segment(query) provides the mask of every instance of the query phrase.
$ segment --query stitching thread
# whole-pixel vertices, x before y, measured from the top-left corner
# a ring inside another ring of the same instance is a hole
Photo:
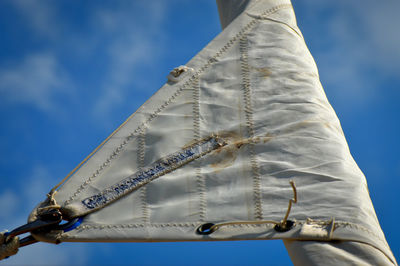
[[[212,57],[198,70],[180,87],[176,90],[174,94],[166,101],[125,139],[114,151],[106,160],[102,165],[101,164],[88,179],[82,183],[69,199],[64,202],[64,205],[68,205],[70,203],[84,190],[86,186],[102,172],[110,163],[114,159],[118,156],[118,155],[128,143],[130,141],[136,136],[138,132],[154,119],[164,109],[177,98],[184,89],[192,84],[193,81],[199,77],[201,73],[205,71],[210,65],[217,61],[217,58],[221,56],[224,53],[244,34],[260,21],[256,19],[253,19],[245,26],[233,37]],[[267,10],[262,13],[261,16],[265,16],[276,12],[281,9],[291,7],[291,4],[282,4]]]
[[[253,18],[263,20],[267,20],[281,24],[286,26],[296,33],[300,38],[304,40],[303,36],[294,28],[287,23],[282,21],[273,19],[268,17],[266,17],[262,15],[258,16],[259,15],[254,15],[248,12],[246,12],[247,15]]]
[[[387,243],[385,239],[371,231],[364,227],[359,225],[348,222],[335,222],[335,226],[334,231],[336,228],[343,227],[349,227],[354,228],[358,230],[360,230],[367,233],[376,238],[386,245],[387,245]]]
[[[147,166],[122,180],[103,190],[81,201],[80,206],[86,209],[86,214],[97,210],[130,193],[134,190],[176,169],[201,157],[215,149],[225,146],[227,143],[218,137],[214,135],[210,137],[193,144],[179,151],[169,155]],[[82,209],[80,213],[73,214],[77,216],[85,214],[85,213]]]
[[[200,96],[200,87],[199,80],[200,79],[196,78],[193,83],[193,101],[194,99],[193,106],[193,117],[194,139],[195,141],[199,141],[201,137],[200,134],[200,108],[199,104]]]
[[[138,138],[138,164],[140,169],[144,167],[145,157],[145,150],[146,134],[146,130],[144,127]],[[143,220],[144,223],[148,223],[149,219],[149,215],[147,203],[146,199],[147,197],[147,188],[146,186],[142,186],[140,191],[141,205],[142,210]]]
[[[93,224],[84,224],[77,227],[77,230],[104,229],[109,228],[109,229],[114,228],[135,228],[152,227],[156,228],[171,227],[198,227],[200,223],[185,223],[156,223],[148,224],[144,223],[124,224],[101,225]],[[386,241],[371,231],[362,226],[358,225],[348,222],[335,222],[335,228],[348,226],[367,233],[371,235],[375,238],[386,244]],[[227,225],[224,227],[237,228],[245,228],[245,227],[249,228],[270,227],[272,228],[276,225],[272,224],[264,223],[266,224],[233,224]],[[296,221],[296,224],[299,225],[307,224],[307,221]],[[325,224],[329,222],[326,221],[321,221],[321,224]],[[318,222],[317,220],[313,220],[313,222]]]
[[[123,224],[107,225],[103,225],[87,224],[77,227],[77,230],[101,229],[112,228],[135,228],[152,227],[156,228],[169,227],[194,227],[198,225],[194,223],[168,223],[152,224],[138,223],[136,224]]]
[[[254,129],[253,112],[251,100],[251,87],[249,74],[250,72],[248,62],[248,39],[246,35],[243,35],[240,40],[240,59],[242,79],[243,92],[244,102],[244,109],[246,121],[246,125],[248,130],[249,138],[253,140],[254,134]],[[262,220],[261,188],[260,189],[261,184],[258,164],[256,160],[255,149],[254,143],[252,140],[249,144],[250,161],[253,173],[253,197],[255,212],[255,219]]]
[[[193,83],[193,119],[194,141],[200,141],[201,137],[200,128],[200,85],[199,78],[196,78]],[[199,198],[199,221],[204,221],[205,219],[207,203],[205,198],[206,194],[206,185],[205,178],[201,174],[201,169],[199,164],[195,168],[197,190]]]

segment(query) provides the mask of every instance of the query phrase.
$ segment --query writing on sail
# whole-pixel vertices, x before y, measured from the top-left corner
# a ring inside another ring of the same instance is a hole
[[[202,140],[155,162],[143,169],[98,193],[81,201],[85,208],[91,210],[101,208],[110,203],[158,177],[162,176],[196,159],[222,146],[227,144],[214,135],[208,139]]]

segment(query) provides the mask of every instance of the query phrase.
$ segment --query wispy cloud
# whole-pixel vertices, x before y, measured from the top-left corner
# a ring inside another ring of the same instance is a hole
[[[400,54],[397,49],[400,45],[400,35],[394,34],[396,30],[394,25],[400,25],[400,17],[396,14],[400,7],[400,1],[387,1],[383,4],[368,0],[361,3],[354,1],[337,1],[328,3],[312,0],[308,0],[303,7],[310,16],[305,20],[309,25],[305,27],[314,31],[309,35],[314,36],[310,43],[314,44],[313,55],[317,58],[322,82],[326,89],[327,93],[336,99],[336,104],[340,104],[343,109],[361,110],[368,108],[368,104],[381,94],[384,89],[381,84],[389,77],[398,77],[400,66]],[[315,14],[325,14],[322,16],[315,16]]]
[[[49,54],[34,54],[28,56],[18,63],[13,66],[7,67],[0,69],[0,93],[3,103],[21,104],[27,104],[37,108],[43,111],[57,111],[57,105],[55,99],[61,96],[68,96],[71,92],[70,82],[62,68],[53,55]]]
[[[357,10],[360,13],[365,13],[359,15],[365,26],[365,35],[371,42],[371,50],[375,52],[375,56],[371,57],[371,61],[376,61],[379,67],[380,67],[394,75],[400,75],[400,55],[399,51],[400,43],[400,34],[398,34],[398,28],[400,25],[400,18],[399,14],[400,6],[400,1],[392,0],[386,1],[383,3],[379,3],[370,0],[360,6],[364,7]]]
[[[91,265],[88,262],[88,253],[92,252],[87,248],[88,244],[78,243],[64,243],[57,245],[46,243],[38,243],[33,245],[21,248],[17,255],[13,256],[9,258],[5,261],[6,265],[33,265],[31,266],[39,265],[37,266],[52,265],[64,266],[71,265]]]
[[[143,69],[147,68],[156,63],[157,56],[163,49],[162,41],[164,35],[162,22],[165,18],[165,3],[161,1],[154,1],[144,5],[131,2],[125,2],[114,8],[99,8],[94,17],[94,23],[98,25],[103,39],[107,40],[105,49],[109,60],[107,75],[103,78],[104,82],[93,109],[94,116],[103,119],[108,117],[114,106],[123,103],[126,97],[129,93],[129,87],[135,86],[139,81],[144,79],[144,77],[140,77],[138,73],[143,73]]]
[[[0,211],[1,209],[0,216],[0,220],[4,220],[9,218],[7,217],[13,217],[15,216],[18,209],[18,205],[20,204],[19,198],[11,189],[7,189],[0,194]],[[2,231],[6,228],[0,228],[0,231]]]
[[[3,186],[4,190],[0,190],[0,206],[6,215],[0,215],[1,227],[6,225],[9,229],[21,225],[27,221],[26,220],[31,210],[39,203],[44,200],[51,187],[55,185],[54,177],[50,171],[45,167],[40,165],[36,165],[30,169],[20,172],[23,176],[20,178],[16,177],[15,183],[13,183],[12,187]]]
[[[13,5],[23,16],[27,20],[27,24],[36,32],[44,36],[52,38],[57,37],[58,35],[57,25],[59,20],[57,16],[56,11],[54,8],[54,4],[50,3],[53,1],[42,0],[44,1],[28,0],[12,0],[8,2]]]
[[[25,223],[30,212],[37,204],[44,200],[48,192],[55,183],[54,175],[45,167],[41,165],[37,165],[25,173],[25,175],[31,177],[28,179],[21,178],[19,184],[14,184],[13,188],[7,188],[0,192],[0,209],[1,207],[0,221],[1,231],[7,228],[11,230]],[[43,243],[39,243],[33,245],[21,248],[18,255],[10,257],[6,262],[7,265],[83,265],[87,263],[88,253],[90,249],[86,244],[62,244],[58,246],[51,244]]]

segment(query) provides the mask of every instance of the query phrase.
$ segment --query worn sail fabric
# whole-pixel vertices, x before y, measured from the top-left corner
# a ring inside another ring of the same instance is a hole
[[[291,259],[294,265],[305,265],[309,266],[320,265],[328,266],[345,265],[397,265],[396,262],[391,261],[389,257],[385,256],[382,252],[371,245],[351,240],[339,241],[308,241],[288,240],[284,240],[284,244],[288,251]]]
[[[315,63],[296,24],[294,13],[289,0],[244,2],[239,12],[227,12],[228,16],[238,17],[232,22],[221,19],[226,28],[187,64],[171,72],[167,83],[127,120],[58,190],[54,197],[64,216],[69,219],[81,217],[80,225],[72,230],[34,234],[37,239],[50,242],[99,241],[165,241],[255,239],[312,240],[323,241],[341,240],[363,243],[377,250],[391,262],[396,263],[379,225],[369,196],[365,178],[351,156],[339,122],[322,89]],[[239,223],[224,226],[209,235],[199,234],[197,230],[204,223],[225,223],[237,221],[281,221],[286,212],[289,199],[294,196],[289,180],[295,180],[297,191],[297,204],[293,205],[289,218],[295,224],[286,232],[276,231],[272,223],[259,224]],[[35,210],[30,217],[35,218]]]

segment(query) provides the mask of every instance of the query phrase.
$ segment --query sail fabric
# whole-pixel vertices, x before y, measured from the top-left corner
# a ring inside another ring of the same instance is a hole
[[[345,265],[390,265],[397,264],[382,254],[382,252],[370,245],[358,242],[350,241],[323,242],[321,241],[302,241],[284,240],[284,243],[287,250],[294,265],[305,265],[309,266],[320,265],[328,266]]]
[[[230,13],[235,19],[213,40],[183,67],[175,69],[164,86],[130,117],[58,190],[54,197],[66,218],[80,218],[80,225],[71,230],[34,234],[38,240],[52,242],[107,241],[182,241],[250,239],[274,239],[330,241],[334,240],[364,243],[378,250],[394,263],[394,258],[381,230],[369,196],[365,177],[352,158],[338,119],[327,99],[320,83],[316,65],[297,26],[293,9],[289,0],[253,1],[243,6],[240,14]],[[240,223],[240,221],[281,221],[287,211],[288,201],[294,196],[289,180],[294,180],[298,197],[288,217],[295,225],[284,233],[274,229],[273,223]],[[208,235],[198,234],[198,227],[206,223],[228,223],[236,220]]]

